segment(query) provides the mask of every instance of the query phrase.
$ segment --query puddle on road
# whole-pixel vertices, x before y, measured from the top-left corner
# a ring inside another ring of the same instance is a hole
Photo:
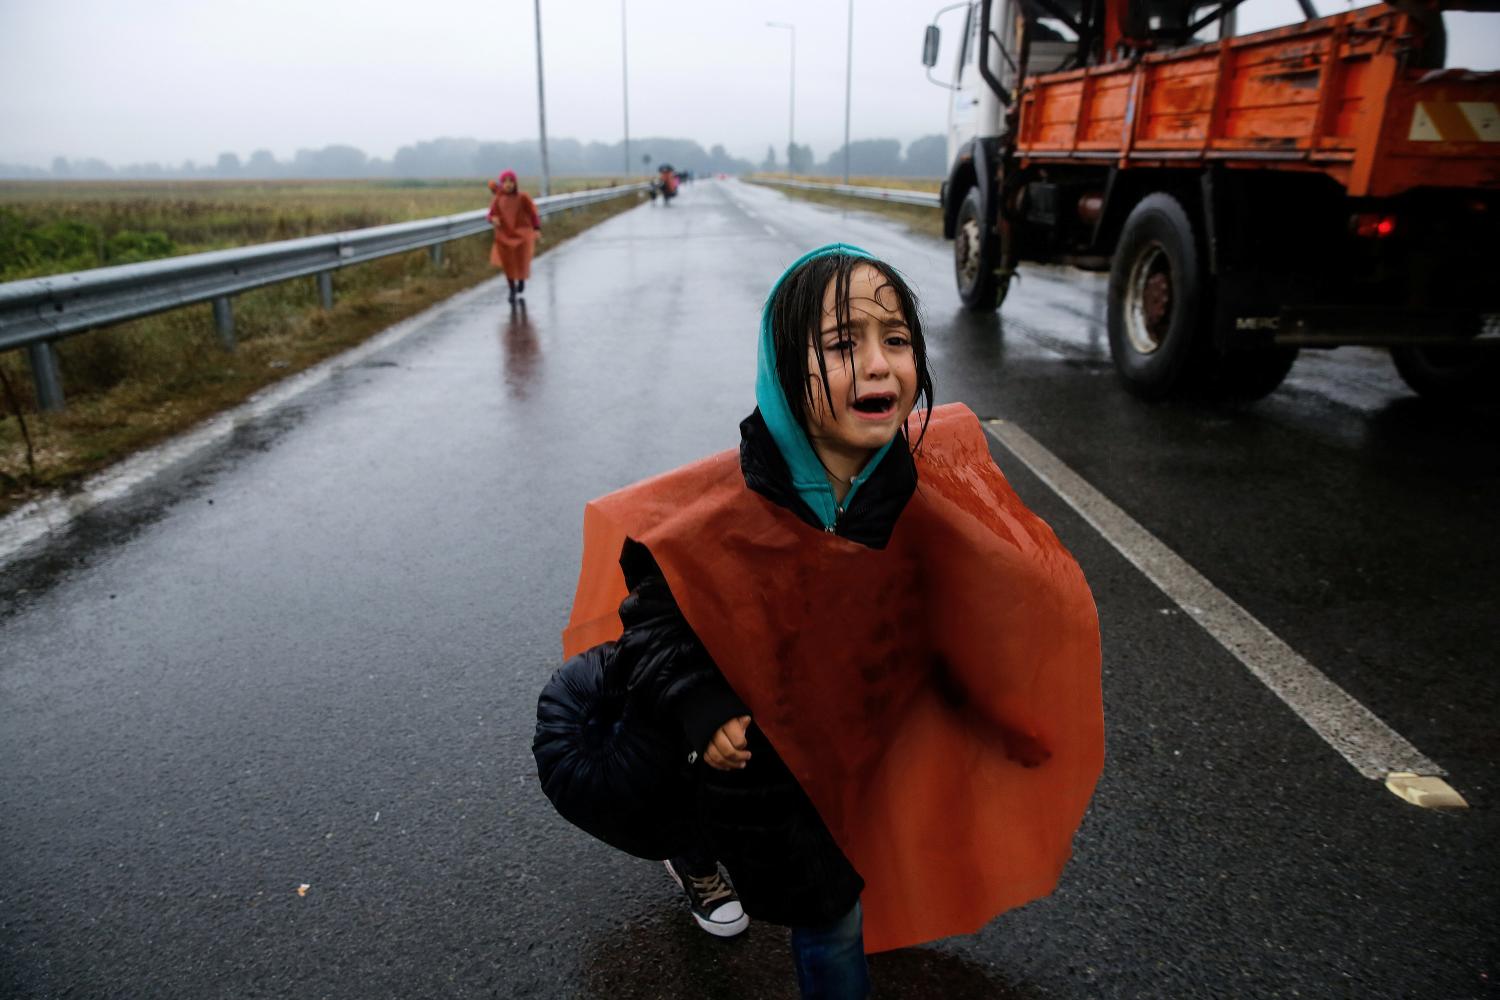
[[[511,308],[509,315],[501,325],[499,333],[503,348],[502,377],[513,399],[526,399],[541,373],[543,358],[536,329],[529,317],[525,300],[518,300]]]

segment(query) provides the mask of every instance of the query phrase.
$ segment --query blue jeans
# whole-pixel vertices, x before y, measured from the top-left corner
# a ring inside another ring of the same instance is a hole
[[[862,909],[857,901],[853,908],[843,917],[828,926],[819,928],[793,928],[791,932],[791,946],[799,986],[803,1000],[863,1000],[871,993],[862,935]]]

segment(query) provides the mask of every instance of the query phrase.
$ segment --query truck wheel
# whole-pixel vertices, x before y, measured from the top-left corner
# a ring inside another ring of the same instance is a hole
[[[1391,351],[1395,367],[1408,386],[1423,396],[1437,400],[1458,400],[1472,398],[1500,386],[1500,351],[1490,351],[1465,345],[1393,347]]]
[[[1111,266],[1108,299],[1108,326],[1112,360],[1127,389],[1142,398],[1157,399],[1185,392],[1196,379],[1200,356],[1207,352],[1200,336],[1207,311],[1207,291],[1194,232],[1186,211],[1177,199],[1165,193],[1152,193],[1135,206],[1126,221]]]
[[[969,190],[960,206],[955,227],[954,250],[955,276],[961,300],[967,308],[977,311],[993,311],[1003,299],[1009,280],[995,276],[997,240],[985,232],[983,202],[980,189],[976,186]]]

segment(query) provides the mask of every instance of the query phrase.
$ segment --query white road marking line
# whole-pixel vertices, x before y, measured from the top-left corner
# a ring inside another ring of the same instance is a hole
[[[1434,777],[1447,773],[1347,693],[1071,469],[1017,425],[1009,421],[989,420],[986,429],[1147,577],[1255,675],[1363,776],[1381,781],[1398,772]]]
[[[763,227],[766,232],[773,237],[779,236],[778,235],[777,231],[768,224],[763,224]]]

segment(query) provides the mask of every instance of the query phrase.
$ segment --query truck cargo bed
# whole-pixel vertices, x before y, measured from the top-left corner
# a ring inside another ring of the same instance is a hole
[[[1414,27],[1408,16],[1386,5],[1378,5],[1288,27],[1108,64],[1029,78],[1022,98],[1015,151],[1021,163],[1110,163],[1125,167],[1222,165],[1327,173],[1353,196],[1385,197],[1423,186],[1478,188],[1500,186],[1500,74],[1405,67]]]

